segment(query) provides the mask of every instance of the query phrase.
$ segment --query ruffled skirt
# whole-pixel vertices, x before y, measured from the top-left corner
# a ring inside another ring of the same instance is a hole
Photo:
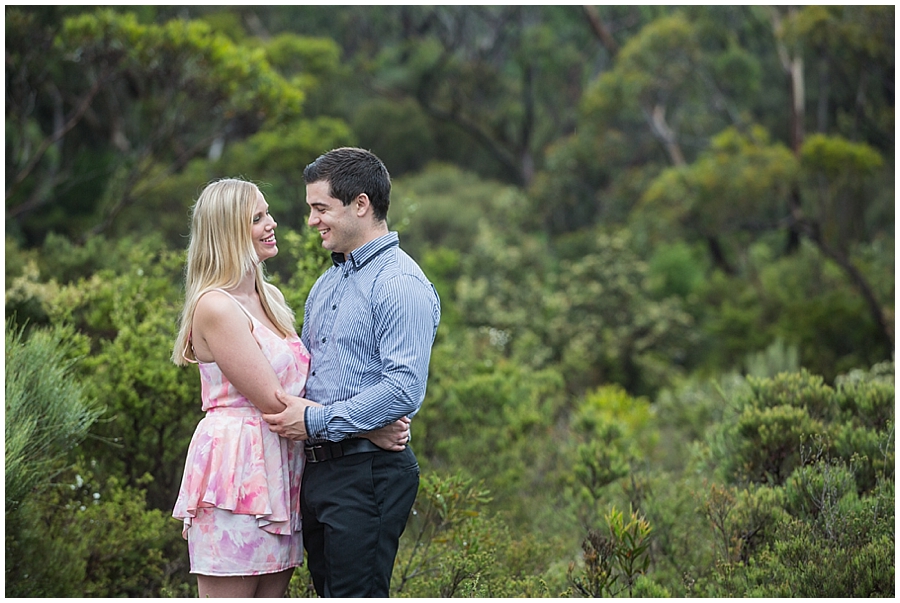
[[[256,407],[212,408],[197,426],[189,447],[181,486],[172,516],[183,521],[183,537],[189,540],[192,571],[210,575],[251,575],[281,571],[287,558],[291,567],[302,563],[300,485],[304,461],[302,445],[272,433]],[[226,514],[200,512],[212,508],[246,517],[229,519]],[[256,529],[282,538],[254,537],[251,531],[254,523]],[[202,516],[202,524],[192,539],[192,525],[199,512]],[[271,560],[268,565],[257,563],[258,558]]]

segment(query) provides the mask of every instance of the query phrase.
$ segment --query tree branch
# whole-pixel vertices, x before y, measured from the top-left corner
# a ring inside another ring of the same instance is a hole
[[[25,178],[29,176],[49,148],[57,142],[77,124],[89,107],[94,98],[110,76],[108,72],[99,77],[81,101],[74,112],[68,120],[54,131],[50,136],[44,139],[39,147],[24,168],[17,174],[9,188],[6,189],[6,199],[8,200]],[[15,217],[22,212],[22,205],[7,211],[7,218]]]
[[[862,296],[869,310],[870,315],[879,328],[882,343],[889,356],[894,354],[894,325],[885,314],[866,278],[845,254],[827,245],[821,235],[821,229],[817,223],[803,218],[797,214],[793,214],[792,221],[796,230],[813,242],[823,255],[830,259],[843,269]]]
[[[598,39],[610,55],[611,57],[615,57],[619,49],[618,45],[609,30],[605,25],[600,16],[595,6],[589,5],[583,5],[582,8],[586,18],[593,32]]]
[[[686,165],[686,161],[678,143],[677,138],[674,132],[667,124],[665,117],[665,107],[660,104],[656,104],[651,111],[642,106],[642,111],[652,132],[657,139],[661,141],[673,165],[680,167]]]
[[[430,91],[434,89],[433,81],[438,78],[444,67],[450,60],[452,53],[452,47],[446,47],[434,67],[428,70],[419,82],[415,96],[423,110],[434,119],[448,121],[455,124],[481,144],[493,155],[514,175],[520,183],[525,183],[525,179],[521,169],[514,158],[486,131],[475,122],[467,118],[454,108],[449,110],[440,108],[432,103]]]
[[[128,205],[145,192],[151,190],[158,184],[182,168],[193,158],[199,155],[203,149],[207,148],[220,133],[217,131],[202,139],[185,151],[152,179],[144,184],[139,191],[135,191],[139,183],[147,173],[147,169],[134,168],[126,179],[128,183],[119,199],[107,213],[106,217],[82,236],[82,242],[91,236],[99,234],[109,228],[117,215]],[[143,154],[145,159],[153,154],[148,148]]]

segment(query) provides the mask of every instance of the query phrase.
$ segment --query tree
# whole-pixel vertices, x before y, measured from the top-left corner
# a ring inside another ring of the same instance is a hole
[[[746,243],[768,230],[778,229],[787,210],[789,192],[796,181],[799,167],[789,151],[781,145],[772,142],[764,129],[757,127],[744,134],[736,129],[728,129],[713,138],[709,148],[689,165],[676,166],[663,171],[646,189],[638,205],[637,220],[643,221],[656,236],[674,237],[681,233],[690,241],[706,242],[713,264],[728,274],[735,274],[732,256],[724,241],[736,241]]]
[[[34,242],[55,227],[79,238],[107,230],[118,214],[192,160],[214,151],[214,142],[221,137],[242,138],[266,123],[274,123],[299,112],[303,99],[302,89],[288,83],[268,64],[263,50],[240,47],[201,22],[176,19],[161,25],[140,23],[134,14],[101,9],[65,18],[56,31],[41,24],[33,12],[18,8],[7,8],[7,44],[8,70],[15,85],[9,87],[7,99],[7,225],[15,225]]]
[[[357,57],[370,90],[393,101],[413,99],[432,123],[440,160],[451,160],[483,174],[521,185],[528,185],[542,165],[546,148],[557,136],[574,128],[575,111],[589,62],[578,41],[586,36],[576,13],[567,7],[396,7],[381,11],[381,26],[371,40],[362,36],[377,52],[367,45]]]

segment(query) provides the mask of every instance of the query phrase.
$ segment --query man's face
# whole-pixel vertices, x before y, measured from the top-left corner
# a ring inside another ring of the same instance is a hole
[[[310,214],[308,220],[309,226],[318,230],[321,236],[323,247],[329,251],[346,254],[351,252],[365,242],[362,236],[362,221],[358,213],[358,203],[355,201],[345,207],[340,200],[330,196],[330,184],[326,181],[319,181],[306,185],[306,201],[310,208]]]

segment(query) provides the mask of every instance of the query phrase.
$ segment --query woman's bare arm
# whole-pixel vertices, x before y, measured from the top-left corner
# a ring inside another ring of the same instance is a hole
[[[204,362],[215,362],[229,381],[247,398],[264,413],[278,413],[286,407],[276,398],[276,392],[283,389],[270,363],[261,350],[251,331],[252,322],[233,299],[218,291],[211,291],[201,297],[194,314],[192,338],[197,359]]]

